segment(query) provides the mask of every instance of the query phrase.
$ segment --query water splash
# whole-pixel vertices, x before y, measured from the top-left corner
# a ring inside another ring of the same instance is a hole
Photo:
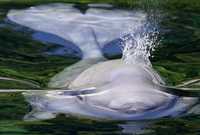
[[[129,29],[127,36],[124,36],[120,39],[122,39],[122,45],[123,55],[122,59],[128,64],[135,64],[133,63],[140,64],[150,66],[151,66],[151,61],[150,63],[149,57],[151,56],[151,52],[153,52],[156,46],[159,44],[158,37],[159,32],[157,28],[158,27],[156,23],[151,23],[151,21],[147,19],[142,22],[144,24],[140,27],[136,27],[134,26]]]

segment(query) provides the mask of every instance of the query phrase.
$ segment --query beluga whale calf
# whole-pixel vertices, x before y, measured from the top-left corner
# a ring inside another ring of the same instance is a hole
[[[113,6],[109,6],[105,9],[93,5],[84,13],[82,13],[72,5],[60,4],[51,4],[33,7],[23,10],[11,10],[6,17],[11,21],[38,31],[42,31],[56,35],[64,39],[74,43],[74,45],[78,46],[83,53],[83,58],[79,63],[67,68],[51,80],[49,86],[63,88],[70,90],[56,90],[37,92],[24,92],[23,94],[32,107],[32,111],[23,118],[26,120],[40,120],[54,118],[59,114],[63,114],[97,119],[114,120],[138,120],[153,119],[162,117],[183,115],[194,107],[198,102],[198,98],[175,95],[171,93],[165,92],[164,82],[157,72],[153,69],[149,59],[150,53],[154,46],[155,39],[150,35],[154,30],[149,22],[145,13],[138,11],[130,11],[114,9],[110,10]],[[122,59],[114,60],[108,60],[104,57],[102,49],[111,42],[120,38],[122,48]]]

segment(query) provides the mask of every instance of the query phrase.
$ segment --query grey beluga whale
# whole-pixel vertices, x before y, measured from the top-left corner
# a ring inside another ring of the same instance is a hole
[[[93,5],[87,10],[85,14],[81,13],[78,9],[74,8],[74,4],[47,4],[49,5],[44,5],[32,7],[24,10],[10,10],[7,16],[7,19],[12,22],[22,25],[37,31],[41,31],[47,33],[53,34],[66,40],[71,42],[75,45],[79,47],[83,53],[83,57],[81,61],[65,69],[61,72],[54,76],[49,83],[49,87],[60,88],[67,87],[69,84],[77,75],[90,66],[100,61],[106,60],[102,53],[102,48],[108,43],[120,37],[127,32],[130,26],[139,27],[142,25],[146,18],[146,14],[141,11],[130,11],[115,9],[110,10],[106,8],[107,9],[100,8]],[[110,4],[106,7],[111,6]]]

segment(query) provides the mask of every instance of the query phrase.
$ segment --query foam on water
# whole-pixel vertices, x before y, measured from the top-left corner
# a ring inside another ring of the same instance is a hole
[[[82,50],[85,59],[79,63],[78,67],[82,67],[83,70],[78,70],[77,76],[69,74],[76,66],[75,66],[64,75],[58,77],[63,83],[67,83],[68,88],[72,89],[72,91],[50,91],[38,93],[30,92],[24,94],[27,100],[33,106],[33,111],[25,116],[25,119],[29,120],[54,118],[58,113],[76,115],[95,118],[121,120],[131,120],[152,119],[167,116],[178,116],[183,114],[197,102],[197,98],[190,98],[180,97],[163,92],[161,87],[157,87],[158,84],[164,84],[160,76],[153,70],[149,59],[150,53],[155,48],[155,41],[157,41],[157,31],[155,31],[155,26],[148,19],[145,13],[138,11],[130,11],[113,9],[113,10],[97,8],[89,8],[84,15],[71,5],[59,4],[49,4],[51,5],[38,6],[23,10],[11,10],[8,14],[8,19],[19,24],[29,27],[33,29],[53,34],[72,42]],[[113,60],[99,63],[95,62],[92,62],[93,66],[85,68],[83,65],[89,61],[102,58],[101,48],[107,43],[120,37],[122,37],[123,49],[123,56],[122,60]],[[94,5],[90,7],[95,7]]]

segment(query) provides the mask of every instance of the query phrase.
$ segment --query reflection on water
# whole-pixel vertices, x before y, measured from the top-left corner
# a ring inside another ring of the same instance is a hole
[[[63,115],[59,115],[54,119],[39,121],[22,121],[24,115],[30,111],[30,107],[23,97],[21,93],[0,93],[0,108],[1,106],[0,115],[0,134],[11,135],[11,134],[20,135],[30,134],[45,135],[55,135],[78,134],[88,134],[97,135],[101,134],[102,135],[107,134],[118,135],[123,133],[130,134],[139,133],[144,134],[148,133],[155,134],[162,134],[165,132],[172,134],[177,134],[175,133],[180,132],[185,135],[189,133],[196,133],[199,129],[199,116],[193,116],[173,119],[167,118],[158,120],[138,121],[131,121],[127,122],[119,121],[98,121],[94,120],[75,117]]]

